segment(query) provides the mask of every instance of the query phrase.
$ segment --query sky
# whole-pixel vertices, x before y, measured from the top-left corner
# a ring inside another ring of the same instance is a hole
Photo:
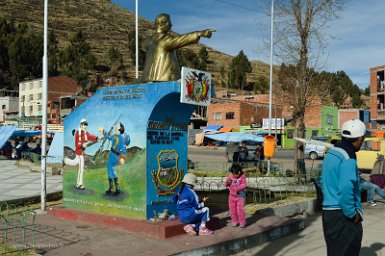
[[[270,11],[271,5],[271,0],[138,0],[138,11],[140,16],[152,21],[161,13],[166,13],[170,14],[173,26],[172,30],[180,34],[210,28],[217,30],[210,39],[202,38],[200,42],[221,52],[234,56],[243,50],[249,60],[259,60],[270,64],[270,48],[265,46],[270,39],[270,17],[265,13]],[[370,82],[369,75],[369,68],[378,66],[385,65],[385,39],[384,18],[385,6],[382,0],[347,0],[343,10],[339,14],[339,18],[330,22],[328,32],[334,38],[328,41],[328,46],[323,56],[326,61],[322,69],[329,72],[345,71],[353,82],[361,88],[367,88]],[[133,12],[135,11],[135,0],[112,0],[112,2]],[[279,65],[275,57],[272,63]]]

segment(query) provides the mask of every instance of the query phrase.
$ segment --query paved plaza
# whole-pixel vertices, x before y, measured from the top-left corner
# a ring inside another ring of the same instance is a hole
[[[48,214],[39,214],[36,218],[34,239],[36,244],[44,255],[66,256],[71,255],[185,255],[224,255],[247,256],[255,255],[266,256],[280,255],[284,256],[297,255],[326,256],[325,246],[323,238],[320,212],[308,217],[304,215],[286,218],[272,216],[256,218],[249,216],[248,225],[245,229],[233,228],[228,225],[229,219],[227,212],[221,212],[222,223],[212,236],[202,236],[194,237],[183,235],[167,239],[157,239],[148,235],[124,231],[116,228],[83,222],[64,220]],[[27,198],[39,198],[41,189],[40,178],[40,172],[31,172],[28,168],[15,165],[15,161],[1,160],[0,165],[0,201],[16,202],[25,200]],[[371,207],[364,204],[364,235],[361,256],[385,255],[385,201],[378,200],[377,207]],[[62,192],[62,176],[47,173],[47,191],[48,195]]]

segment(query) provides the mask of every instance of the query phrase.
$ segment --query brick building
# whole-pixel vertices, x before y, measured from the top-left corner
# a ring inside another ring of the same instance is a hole
[[[385,65],[382,66],[374,67],[370,68],[370,112],[372,120],[379,125],[385,125]]]
[[[364,110],[353,108],[351,109],[339,109],[338,114],[338,128],[340,129],[345,121],[352,119],[358,119],[364,122],[367,126],[369,128],[368,126],[370,122],[370,113],[368,110]]]
[[[262,125],[263,118],[268,118],[269,112],[269,106],[266,104],[262,104],[249,101],[233,100],[225,100],[213,99],[212,102],[208,108],[207,117],[208,121],[208,125],[222,125],[231,128],[238,129],[242,126],[247,125],[255,125],[261,127]],[[277,109],[273,113],[277,118],[281,118],[281,113],[280,108]],[[273,106],[273,112],[274,110],[274,106]]]

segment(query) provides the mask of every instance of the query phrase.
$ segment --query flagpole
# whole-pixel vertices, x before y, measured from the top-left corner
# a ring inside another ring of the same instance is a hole
[[[273,76],[273,33],[274,13],[274,0],[272,0],[271,3],[271,25],[270,44],[270,64],[269,91],[269,133],[267,134],[271,135],[272,121],[272,96]],[[268,168],[267,172],[270,173],[271,166],[270,165],[270,157],[268,160]],[[275,129],[277,128],[276,126]]]
[[[135,5],[136,3],[135,10],[135,25],[136,31],[135,35],[136,49],[136,79],[138,79],[138,75],[139,57],[138,37],[138,0],[136,0]]]
[[[41,210],[44,211],[46,210],[46,154],[47,132],[47,101],[48,95],[47,97],[48,85],[48,61],[47,57],[48,31],[48,0],[44,0],[44,43],[43,66],[43,82],[42,86],[43,90],[42,97],[42,106],[43,110],[42,119],[42,140],[41,151],[42,149],[41,156]]]

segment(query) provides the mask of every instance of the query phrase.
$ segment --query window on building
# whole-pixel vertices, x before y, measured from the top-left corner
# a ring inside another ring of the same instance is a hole
[[[54,102],[53,105],[53,109],[58,109],[59,107],[59,103],[58,102]]]
[[[294,135],[294,130],[287,130],[287,138],[289,139],[293,139]]]
[[[53,113],[52,115],[52,119],[56,119],[56,113]]]
[[[333,125],[333,116],[331,115],[327,115],[327,124],[331,125],[332,123]]]
[[[25,100],[25,95],[22,95],[21,100],[23,103]]]
[[[42,98],[42,93],[38,93],[38,100],[41,100]]]
[[[2,106],[3,111],[6,107],[6,105],[2,105]]]
[[[213,119],[216,120],[221,120],[221,113],[219,112],[215,113],[214,112],[214,116]]]
[[[42,106],[40,105],[38,105],[38,111],[42,111]]]
[[[33,100],[33,94],[31,94],[30,93],[29,98],[30,101]]]
[[[318,136],[318,132],[320,131],[317,130],[312,130],[312,137],[317,137]]]
[[[226,119],[234,119],[234,112],[227,112],[226,115]]]
[[[29,89],[32,90],[33,88],[33,83],[30,83],[29,85]]]
[[[29,112],[32,113],[33,111],[33,106],[29,106]]]

